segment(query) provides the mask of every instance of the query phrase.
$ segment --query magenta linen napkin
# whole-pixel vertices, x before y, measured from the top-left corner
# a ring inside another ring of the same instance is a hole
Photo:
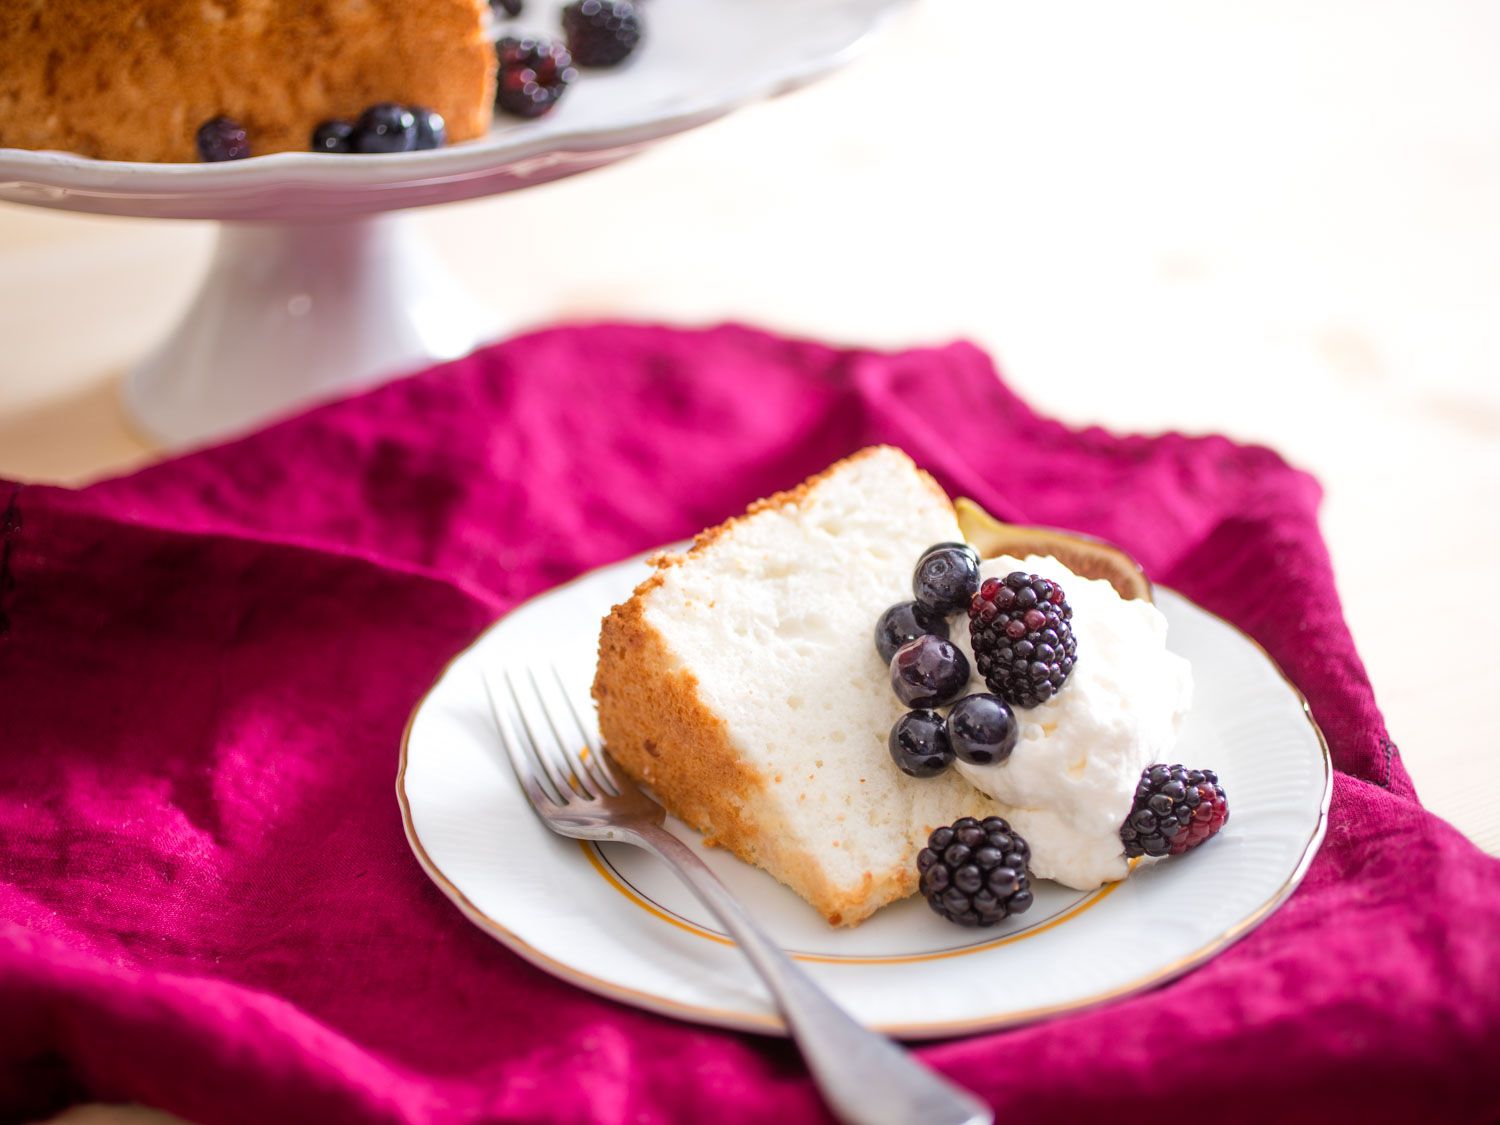
[[[1315,515],[1318,486],[1270,452],[1217,438],[1119,437],[1045,420],[1007,391],[984,355],[965,345],[893,355],[837,350],[730,327],[703,332],[600,325],[538,333],[300,417],[246,439],[79,491],[0,484],[0,1117],[26,1118],[83,1098],[144,1101],[200,1122],[811,1122],[826,1113],[787,1043],[691,1026],[601,1000],[536,970],[467,923],[426,878],[407,849],[391,785],[406,715],[446,661],[507,607],[581,571],[686,535],[870,442],[900,445],[944,484],[1009,518],[1076,528],[1123,543],[1152,574],[1255,635],[1309,697],[1338,766],[1328,837],[1301,890],[1260,929],[1207,965],[1165,988],[1064,1019],[920,1048],[927,1061],[990,1099],[1004,1121],[1493,1121],[1500,1118],[1500,866],[1419,805],[1344,625]]]

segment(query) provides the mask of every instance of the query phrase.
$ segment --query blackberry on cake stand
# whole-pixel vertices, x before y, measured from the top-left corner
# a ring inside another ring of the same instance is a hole
[[[356,391],[434,362],[458,357],[506,332],[507,320],[475,300],[432,254],[408,216],[410,208],[477,198],[536,185],[616,162],[660,139],[708,123],[743,105],[800,87],[839,67],[902,0],[650,0],[649,31],[624,68],[588,72],[547,114],[529,122],[500,114],[485,138],[434,150],[358,156],[335,151],[282,153],[198,164],[151,164],[94,160],[72,154],[0,148],[0,200],[81,212],[150,218],[215,220],[222,225],[208,272],[182,321],[129,375],[122,396],[136,430],[165,448],[182,448],[243,432],[309,404]],[[561,4],[536,1],[496,31],[559,34]]]

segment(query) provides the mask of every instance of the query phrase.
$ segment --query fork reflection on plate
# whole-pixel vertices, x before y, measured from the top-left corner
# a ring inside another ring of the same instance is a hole
[[[982,1101],[926,1067],[890,1039],[857,1023],[774,943],[698,856],[663,827],[665,812],[661,805],[612,765],[555,666],[540,679],[534,669],[508,669],[495,678],[486,669],[484,679],[500,737],[521,786],[540,819],[555,833],[572,838],[633,844],[663,860],[719,920],[765,982],[826,1101],[841,1120],[856,1125],[990,1125],[994,1115]]]

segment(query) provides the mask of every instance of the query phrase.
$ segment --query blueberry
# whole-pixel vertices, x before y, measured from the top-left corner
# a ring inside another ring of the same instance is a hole
[[[916,600],[935,612],[947,615],[965,610],[979,586],[979,556],[973,548],[963,544],[943,543],[928,549],[919,560],[913,579],[913,590]]]
[[[977,693],[959,700],[952,708],[946,721],[948,740],[957,757],[967,763],[977,765],[993,765],[1006,761],[1018,741],[1019,729],[1010,706],[1002,699],[992,694]]]
[[[415,118],[417,134],[415,150],[429,150],[443,147],[447,141],[446,121],[441,114],[425,107],[413,106],[411,111]]]
[[[489,6],[496,16],[514,18],[521,14],[523,6],[522,0],[489,0]]]
[[[417,127],[415,115],[406,107],[393,103],[382,103],[370,107],[363,112],[356,124],[353,139],[353,151],[368,154],[380,154],[412,151],[417,145]]]
[[[315,152],[330,153],[350,153],[354,151],[353,142],[355,127],[351,122],[335,119],[322,122],[314,131],[311,141],[311,150]]]
[[[970,671],[968,659],[958,647],[945,639],[930,634],[921,636],[898,648],[890,663],[891,683],[896,694],[908,707],[921,708],[940,706],[950,702],[962,693],[969,681]]]
[[[917,637],[930,634],[945,639],[949,637],[948,622],[943,616],[925,608],[916,602],[903,602],[890,607],[881,616],[875,629],[875,645],[882,661],[888,664],[898,648]]]
[[[950,766],[954,756],[944,729],[942,715],[930,710],[914,710],[903,715],[893,726],[888,739],[888,748],[893,761],[903,772],[912,777],[925,778],[937,776]]]
[[[227,117],[219,116],[204,122],[196,132],[197,149],[204,162],[220,162],[246,158],[252,155],[247,132],[243,126]]]

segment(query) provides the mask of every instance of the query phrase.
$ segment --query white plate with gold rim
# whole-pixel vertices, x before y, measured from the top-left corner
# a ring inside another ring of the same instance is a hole
[[[778,941],[857,1019],[906,1038],[938,1037],[1009,1025],[1086,1007],[1160,984],[1204,962],[1261,922],[1296,888],[1322,839],[1331,791],[1331,768],[1325,744],[1300,695],[1259,647],[1238,630],[1172,591],[1158,588],[1155,600],[1169,621],[1169,647],[1192,662],[1196,697],[1174,759],[1218,770],[1233,814],[1213,842],[1181,858],[1140,866],[1128,880],[1085,894],[1040,881],[1031,911],[992,930],[966,930],[942,921],[918,897],[894,904],[854,929],[832,929],[801,899],[766,874],[721,851],[703,848],[695,833],[669,818],[668,826],[697,851]],[[784,1030],[758,978],[705,910],[663,865],[633,847],[583,844],[553,835],[533,815],[506,760],[486,700],[480,669],[555,662],[585,715],[599,621],[650,572],[642,556],[585,575],[513,610],[454,660],[415,710],[402,747],[397,792],[409,841],[424,869],[465,915],[528,960],[568,982],[617,1000],[708,1024],[772,1033]]]

